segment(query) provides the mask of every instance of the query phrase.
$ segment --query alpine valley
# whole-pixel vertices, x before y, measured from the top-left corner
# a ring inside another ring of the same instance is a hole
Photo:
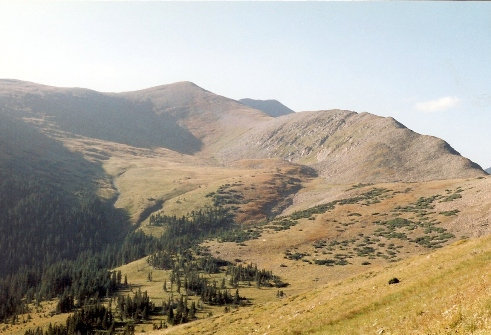
[[[489,334],[491,330],[491,177],[479,165],[462,156],[440,138],[418,134],[392,118],[344,110],[305,111],[296,113],[276,100],[228,99],[186,81],[132,92],[104,93],[82,88],[60,88],[4,78],[0,84],[0,333],[36,335],[67,334],[304,334]]]

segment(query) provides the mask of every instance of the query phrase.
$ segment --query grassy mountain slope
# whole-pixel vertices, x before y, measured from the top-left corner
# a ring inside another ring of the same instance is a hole
[[[318,179],[311,179],[297,195],[293,205],[285,214],[285,219],[293,220],[290,214],[299,217],[298,222],[282,226],[283,219],[274,220],[265,225],[249,226],[260,235],[244,242],[220,242],[214,239],[204,243],[212,255],[233,263],[246,264],[253,263],[280,276],[289,286],[281,289],[286,297],[278,298],[276,288],[257,288],[242,282],[239,286],[240,293],[251,299],[252,304],[226,314],[220,306],[207,306],[198,311],[199,320],[183,326],[171,327],[168,332],[206,334],[235,332],[249,334],[256,330],[262,333],[293,334],[309,333],[358,334],[373,333],[384,329],[384,333],[486,333],[489,327],[489,274],[489,261],[491,205],[490,198],[491,178],[480,178],[412,183],[389,183],[370,185],[317,185]],[[164,281],[170,286],[170,271],[153,269],[144,258],[118,268],[136,288],[148,291],[151,299],[158,304],[167,300],[170,293],[162,290]],[[153,323],[159,323],[162,317],[157,315],[148,322],[138,323],[136,332],[151,332]],[[339,203],[324,212],[317,207],[311,208],[312,203],[323,204],[337,199],[353,199],[345,203]],[[435,236],[435,246],[417,242],[419,237]],[[35,321],[47,326],[51,320],[59,320],[60,316],[41,319],[34,315]],[[9,328],[17,335],[32,324],[28,323]],[[315,260],[342,259],[348,261],[325,265]],[[219,284],[226,274],[222,272],[208,276]],[[386,282],[394,276],[402,282],[394,287]],[[391,235],[386,233],[390,227],[382,222],[395,222]],[[263,167],[268,162],[247,162],[242,167],[259,164]],[[402,219],[414,222],[407,226]],[[47,307],[43,310],[46,315],[51,310]],[[447,233],[453,233],[454,237],[445,237]],[[188,205],[181,196],[183,207]],[[166,331],[153,332],[160,335]],[[303,255],[298,260],[294,255]],[[121,291],[122,296],[130,291]],[[360,198],[364,193],[370,196]],[[375,189],[386,191],[371,192]],[[147,279],[151,272],[152,280]]]
[[[487,334],[491,329],[490,299],[491,241],[490,236],[474,240],[461,241],[428,255],[416,256],[393,265],[376,267],[358,275],[334,282],[309,292],[288,297],[278,301],[251,307],[163,331],[156,331],[151,334],[231,334],[249,334],[253,333],[268,334],[368,334],[372,333],[387,334],[412,334],[416,333],[439,334]],[[389,285],[388,280],[395,277],[401,280],[399,284]]]
[[[482,179],[452,180],[417,183],[388,183],[354,187],[347,185],[340,187],[325,186],[317,187],[315,179],[298,193],[299,199],[294,199],[294,205],[284,212],[284,219],[277,219],[268,224],[251,227],[258,237],[242,242],[227,242],[211,241],[206,244],[213,255],[232,262],[237,258],[246,263],[254,263],[279,275],[292,285],[284,292],[295,294],[332,281],[341,279],[372,267],[392,263],[416,254],[425,253],[462,238],[485,236],[491,233],[489,222],[491,218],[491,178]],[[322,205],[341,199],[348,199],[347,203],[339,203],[322,209]],[[377,194],[371,190],[381,190]],[[357,199],[365,194],[361,201]]]
[[[276,298],[277,289],[239,285],[254,306],[227,313],[217,306],[199,309],[199,317],[206,318],[209,311],[218,316],[172,328],[169,332],[276,333],[396,333],[398,323],[409,332],[485,331],[489,327],[488,300],[484,299],[489,280],[489,237],[458,243],[467,237],[490,236],[491,180],[481,168],[461,156],[442,140],[417,134],[392,119],[340,110],[296,113],[275,117],[185,82],[118,94],[52,87],[4,79],[0,83],[0,206],[6,214],[0,220],[2,254],[10,262],[1,270],[14,271],[17,264],[30,265],[29,261],[46,246],[55,260],[60,249],[68,259],[84,249],[100,249],[127,227],[123,211],[146,233],[159,237],[168,227],[148,224],[152,213],[181,216],[210,205],[224,205],[235,214],[237,229],[203,244],[214,255],[232,263],[252,263],[275,273],[291,285],[285,288],[286,298]],[[146,278],[153,271],[144,258],[120,268],[136,286],[147,290],[154,301],[163,301],[162,285],[170,276],[169,270],[155,270],[153,281]],[[112,199],[121,211],[115,211],[111,202],[85,203],[85,197],[96,199]],[[38,314],[33,319],[46,326],[49,320],[63,320],[60,316],[42,318]],[[387,286],[388,275],[403,279],[398,286]],[[31,321],[7,328],[20,333]],[[44,314],[49,314],[55,303],[45,303]],[[209,278],[222,279],[226,274],[217,272]],[[150,331],[153,325],[146,323],[137,327]],[[460,296],[457,287],[469,283]]]
[[[334,183],[352,182],[413,181],[458,178],[484,175],[484,171],[477,165],[462,157],[445,142],[435,137],[420,135],[408,129],[393,119],[380,117],[366,113],[357,114],[349,111],[334,110],[332,111],[305,112],[288,115],[273,120],[260,126],[243,136],[240,140],[221,152],[223,159],[227,161],[242,158],[282,158],[294,162],[308,165],[316,169],[320,175]]]
[[[412,181],[466,177],[484,175],[483,171],[468,160],[460,156],[443,141],[433,137],[418,135],[391,119],[345,111],[303,112],[272,118],[257,110],[207,91],[187,81],[133,92],[109,94],[80,89],[57,88],[24,82],[4,80],[0,86],[0,96],[8,113],[36,125],[74,151],[82,153],[85,159],[100,163],[112,179],[118,193],[117,206],[128,210],[134,222],[142,222],[152,213],[162,210],[179,214],[212,202],[206,195],[215,191],[223,185],[237,183],[239,179],[247,188],[249,183],[261,186],[261,205],[255,201],[240,206],[240,221],[263,218],[288,207],[292,197],[292,191],[283,202],[281,187],[290,176],[281,176],[273,170],[281,167],[281,161],[304,165],[314,169],[322,178],[315,183],[339,184],[355,182]],[[258,180],[255,167],[242,164],[248,160],[270,161],[269,176]],[[292,177],[305,182],[305,178],[298,175]],[[253,194],[255,189],[241,190]],[[303,187],[299,183],[296,192]]]

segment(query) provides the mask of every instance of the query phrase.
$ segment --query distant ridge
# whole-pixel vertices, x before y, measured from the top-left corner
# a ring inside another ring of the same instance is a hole
[[[272,118],[260,111],[243,105],[232,99],[217,95],[187,81],[153,87],[137,91],[117,93],[106,93],[80,88],[61,88],[11,79],[0,79],[0,105],[5,113],[21,118],[26,116],[47,119],[60,129],[79,135],[126,144],[133,146],[149,148],[161,147],[186,154],[194,154],[212,146],[226,145],[259,122],[263,122]]]
[[[417,134],[392,118],[386,118],[371,114],[340,110],[303,112],[297,113],[275,100],[262,100],[244,99],[238,101],[210,92],[191,82],[186,81],[129,92],[115,93],[105,93],[79,88],[60,88],[21,81],[0,79],[0,112],[19,120],[26,119],[35,120],[42,127],[48,127],[66,132],[68,136],[77,135],[144,148],[164,148],[187,155],[195,155],[210,162],[231,167],[237,160],[252,159],[277,159],[307,166],[314,169],[322,177],[336,183],[404,181],[421,181],[439,179],[464,178],[487,175],[478,165],[463,157],[447,143],[435,137]]]
[[[229,145],[227,149],[220,154],[225,161],[248,159],[278,158],[312,167],[323,177],[337,183],[346,182],[422,181],[440,179],[465,178],[484,175],[484,171],[478,165],[463,157],[444,141],[436,137],[417,134],[392,118],[386,118],[367,113],[359,113],[343,110],[300,112],[276,118],[253,129],[237,141]]]
[[[491,174],[491,167],[490,167],[486,169],[484,170],[489,174]]]
[[[294,113],[295,112],[280,102],[276,100],[259,100],[246,98],[244,99],[240,99],[239,102],[247,106],[260,110],[268,115],[273,117],[277,117]]]

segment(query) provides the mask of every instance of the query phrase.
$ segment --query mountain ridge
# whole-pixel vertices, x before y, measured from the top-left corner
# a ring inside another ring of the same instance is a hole
[[[435,137],[420,135],[409,129],[391,117],[385,118],[370,114],[339,110],[302,112],[281,117],[259,127],[248,133],[222,153],[223,160],[233,160],[243,158],[283,158],[296,163],[305,164],[316,169],[320,175],[335,182],[345,182],[368,181],[372,182],[391,181],[409,181],[469,177],[483,175],[481,168],[476,164],[458,154],[448,143]],[[446,165],[446,171],[439,167]]]
[[[41,120],[43,124],[75,134],[146,148],[162,147],[184,154],[197,156],[207,160],[216,160],[216,164],[230,165],[235,161],[245,159],[280,159],[313,167],[322,177],[337,182],[413,181],[480,176],[486,174],[479,166],[456,152],[448,143],[435,137],[417,134],[394,119],[377,116],[373,114],[339,110],[291,113],[277,117],[273,117],[262,111],[247,106],[235,100],[215,94],[189,81],[185,81],[122,93],[103,93],[87,89],[75,88],[60,88],[10,79],[0,81],[0,101],[3,105],[3,111],[21,118],[33,118]]]

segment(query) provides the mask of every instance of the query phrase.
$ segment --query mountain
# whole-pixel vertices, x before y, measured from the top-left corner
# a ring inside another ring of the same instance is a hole
[[[14,80],[0,80],[0,103],[9,114],[19,117],[33,118],[51,124],[60,129],[74,134],[146,148],[161,147],[192,155],[210,145],[218,146],[220,141],[228,141],[254,126],[257,122],[269,118],[265,114],[245,106],[233,100],[215,95],[188,82],[165,85],[144,90],[117,94],[113,93],[102,93],[86,89],[72,88],[58,88]]]
[[[303,112],[287,115],[262,124],[244,135],[237,141],[221,152],[222,159],[226,161],[248,158],[279,158],[313,167],[323,177],[334,183],[341,182],[354,182],[411,181],[469,177],[484,175],[483,171],[478,165],[463,157],[447,143],[440,139],[415,133],[392,118],[386,118],[367,113],[360,114],[350,111],[333,110],[329,111]]]
[[[118,93],[104,93],[78,88],[58,88],[14,80],[1,80],[0,85],[0,102],[4,111],[10,115],[39,123],[43,127],[53,128],[78,136],[82,136],[147,148],[165,148],[184,154],[195,155],[212,163],[216,158],[220,164],[229,165],[237,160],[275,158],[305,165],[313,168],[323,177],[335,182],[351,182],[412,181],[479,176],[485,174],[481,168],[459,154],[445,142],[435,137],[418,135],[391,118],[385,118],[366,113],[358,113],[340,110],[292,113],[275,118],[257,109],[251,108],[234,100],[214,94],[190,82],[182,82],[130,92]],[[255,106],[279,106],[275,103],[254,101]]]
[[[179,82],[172,84],[159,86],[138,91],[122,93],[118,95],[136,103],[150,103],[155,114],[168,116],[176,120],[177,124],[191,133],[203,146],[202,150],[209,152],[226,145],[236,140],[238,136],[271,118],[262,112],[239,103],[234,100],[214,94],[190,82]]]
[[[484,170],[489,174],[491,174],[491,167],[486,169]]]
[[[241,103],[247,106],[260,110],[268,115],[273,117],[277,117],[294,113],[294,111],[289,108],[276,100],[258,100],[246,98],[238,100]]]
[[[107,93],[78,88],[60,88],[13,80],[0,80],[0,255],[0,330],[7,334],[79,333],[90,329],[97,332],[123,332],[134,327],[135,333],[254,333],[356,333],[362,324],[364,332],[439,332],[454,328],[464,333],[469,329],[483,330],[486,305],[485,261],[488,256],[491,213],[491,180],[480,167],[465,158],[439,138],[417,134],[391,118],[343,110],[291,113],[277,117],[201,88],[188,81],[130,92]],[[109,311],[95,301],[108,296],[114,303]],[[394,287],[387,282],[396,275],[402,281]],[[284,321],[272,323],[271,315]],[[470,284],[463,292],[462,283]]]

